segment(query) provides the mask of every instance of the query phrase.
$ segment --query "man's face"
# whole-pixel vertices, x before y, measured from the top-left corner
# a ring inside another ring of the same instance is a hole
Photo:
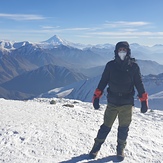
[[[118,54],[121,60],[123,61],[125,58],[127,54],[127,49],[122,47],[123,48],[119,48],[118,50]]]

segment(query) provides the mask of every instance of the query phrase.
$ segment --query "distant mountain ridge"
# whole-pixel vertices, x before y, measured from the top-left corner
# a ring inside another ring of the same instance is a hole
[[[33,64],[25,58],[21,56],[17,57],[11,55],[11,56],[7,54],[5,55],[3,55],[0,59],[0,83],[3,83],[27,71],[28,71],[38,68],[38,66],[34,64]]]
[[[46,98],[50,98],[54,97],[61,98],[73,99],[80,100],[86,102],[91,102],[95,90],[98,84],[101,77],[101,75],[98,76],[87,80],[86,80],[81,81],[68,85],[64,87],[58,88],[53,89],[47,92],[40,95],[39,97]],[[143,76],[143,78],[142,78],[146,91],[149,95],[149,105],[151,109],[155,109],[161,104],[163,104],[163,73],[162,73],[158,75],[151,75]],[[100,103],[105,104],[107,103],[107,92],[106,88],[103,93],[103,95],[100,100]],[[135,106],[137,107],[141,107],[140,104],[140,102],[137,97],[137,92],[136,90],[135,97]]]
[[[13,49],[17,49],[23,46],[30,44],[28,41],[17,42],[13,41],[7,41],[4,40],[0,41],[0,48],[11,50]]]
[[[110,44],[86,45],[79,44],[70,42],[60,38],[56,34],[54,36],[44,41],[37,43],[33,43],[26,41],[19,42],[11,41],[0,41],[0,86],[2,91],[0,91],[0,97],[4,97],[3,94],[5,94],[5,98],[16,98],[21,99],[25,97],[30,97],[47,92],[48,90],[53,89],[71,84],[68,80],[73,81],[65,75],[59,78],[59,74],[54,73],[48,74],[47,81],[46,78],[47,72],[51,72],[55,70],[56,67],[63,67],[60,69],[67,69],[72,76],[74,82],[81,80],[89,79],[98,76],[102,73],[106,63],[114,58],[114,51],[115,45]],[[151,74],[156,75],[163,73],[163,65],[157,63],[156,61],[163,62],[163,54],[162,56],[163,46],[161,45],[156,45],[152,47],[142,46],[136,43],[130,44],[132,55],[132,57],[135,57],[143,75],[147,75]],[[57,79],[62,81],[68,81],[64,83],[57,85]],[[49,82],[51,81],[56,84],[50,86]],[[39,84],[41,89],[37,88]],[[79,79],[75,79],[78,75]],[[62,72],[57,70],[60,74]],[[23,82],[27,86],[23,85]],[[49,88],[45,86],[48,86],[49,84]],[[41,78],[41,80],[37,79]],[[45,87],[46,89],[42,89]],[[31,88],[27,90],[27,88]]]
[[[67,69],[68,68],[53,65],[49,64],[50,65],[46,65],[34,70],[27,72],[24,73],[16,77],[11,80],[0,85],[0,87],[6,90],[11,91],[12,89],[13,93],[15,91],[27,94],[27,96],[26,98],[37,96],[43,92],[45,92],[54,88],[63,86],[82,80],[86,79],[87,77],[79,73],[77,73]],[[2,94],[0,97],[4,97],[6,96]],[[13,100],[17,98],[13,96]]]

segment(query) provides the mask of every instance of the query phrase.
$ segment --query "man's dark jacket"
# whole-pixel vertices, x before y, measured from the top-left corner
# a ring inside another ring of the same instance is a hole
[[[118,106],[123,105],[127,105],[129,104],[134,105],[134,96],[135,92],[134,87],[136,87],[137,91],[140,98],[144,92],[145,94],[145,90],[142,82],[140,70],[139,66],[136,64],[134,59],[130,58],[124,61],[122,61],[118,58],[115,59],[107,63],[106,65],[100,81],[97,88],[101,90],[103,93],[103,91],[107,85],[109,86],[107,89],[108,93],[107,98],[109,103],[111,103]]]

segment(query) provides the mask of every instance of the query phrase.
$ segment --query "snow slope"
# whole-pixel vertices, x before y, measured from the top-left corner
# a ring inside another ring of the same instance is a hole
[[[25,101],[19,101],[0,99],[0,162],[11,163],[77,163],[87,163],[85,162],[94,163],[102,163],[106,162],[111,163],[116,162],[115,158],[117,126],[117,119],[111,131],[102,147],[97,159],[93,160],[89,160],[87,154],[91,149],[98,130],[103,120],[103,116],[106,105],[101,105],[101,110],[94,110],[91,103],[81,102],[81,101],[57,98],[53,98],[56,102],[56,104],[50,104],[51,99],[37,98],[37,99]],[[135,108],[133,112],[133,120],[130,128],[127,147],[125,151],[126,157],[123,163],[159,163],[163,162],[163,111],[155,110],[152,112],[149,111],[145,114],[141,114],[138,108]],[[74,105],[74,107],[67,107],[62,105],[69,104]]]

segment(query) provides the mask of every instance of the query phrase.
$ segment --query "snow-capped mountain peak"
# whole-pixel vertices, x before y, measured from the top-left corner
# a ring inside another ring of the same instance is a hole
[[[68,43],[68,41],[61,39],[59,36],[55,35],[53,36],[47,40],[42,42],[43,43],[48,43],[56,45],[62,45],[60,44],[64,45],[67,45]]]
[[[13,41],[1,40],[0,43],[0,48],[7,50],[16,49],[20,48],[20,47],[30,44],[30,42],[29,41],[25,41],[19,42]]]
[[[56,35],[53,36],[47,40],[45,41],[41,41],[43,42],[39,43],[39,46],[46,49],[49,48],[53,48],[59,46],[57,45],[62,45],[75,48],[79,49],[83,49],[87,47],[91,47],[93,45],[86,45],[78,43],[74,43],[61,38],[62,37],[60,37]]]

